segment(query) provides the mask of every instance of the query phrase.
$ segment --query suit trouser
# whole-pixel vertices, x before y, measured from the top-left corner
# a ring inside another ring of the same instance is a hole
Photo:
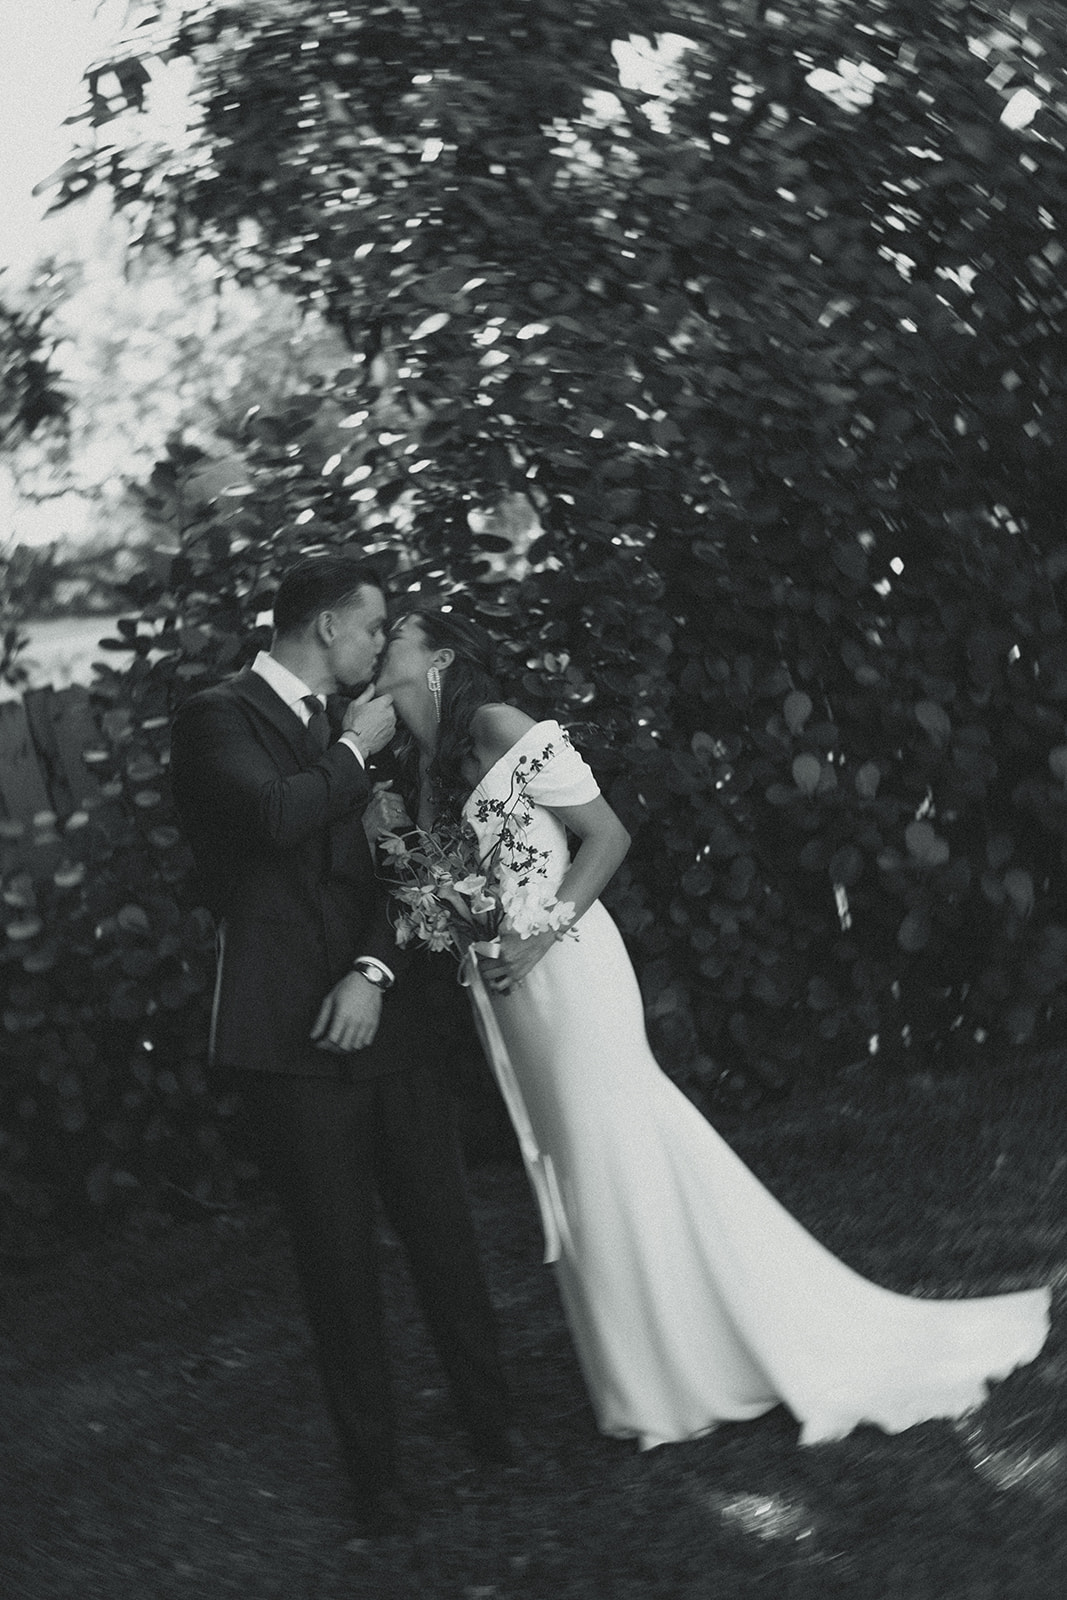
[[[492,1435],[505,1425],[506,1395],[495,1320],[480,1263],[456,1135],[451,1097],[433,1069],[420,1068],[380,1077],[345,1081],[259,1073],[239,1075],[243,1110],[263,1175],[277,1192],[285,1210],[325,1391],[351,1477],[365,1492],[389,1481],[395,1474],[395,1426],[384,1330],[376,1222],[375,1190],[407,1253],[420,1303],[463,1424],[475,1435]]]

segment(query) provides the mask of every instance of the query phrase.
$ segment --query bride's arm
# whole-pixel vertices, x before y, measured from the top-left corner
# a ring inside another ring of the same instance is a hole
[[[574,905],[573,921],[578,921],[598,898],[625,858],[631,843],[630,834],[602,795],[581,805],[547,807],[581,843],[557,890],[557,901]]]
[[[557,902],[573,905],[572,922],[577,922],[598,898],[621,864],[630,846],[630,834],[603,796],[580,805],[547,807],[580,841],[579,847],[557,890]],[[524,978],[543,957],[560,936],[552,930],[522,938],[511,930],[501,936],[500,959],[484,963],[483,969],[488,985],[497,992],[505,993]]]

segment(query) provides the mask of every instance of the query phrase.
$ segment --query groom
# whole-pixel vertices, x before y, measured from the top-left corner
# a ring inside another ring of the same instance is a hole
[[[239,1093],[240,1113],[258,1165],[283,1202],[327,1398],[356,1495],[357,1521],[369,1535],[397,1531],[401,1520],[375,1230],[375,1190],[407,1252],[422,1306],[461,1418],[481,1456],[508,1459],[504,1387],[494,1319],[479,1263],[447,1094],[432,1057],[432,1031],[420,1009],[417,971],[403,971],[362,823],[365,810],[393,802],[375,794],[366,760],[387,744],[396,725],[390,697],[367,689],[347,706],[339,738],[330,735],[324,699],[369,684],[384,643],[387,606],[375,572],[339,555],[303,558],[285,574],[275,597],[272,647],[234,678],[191,697],[174,720],[171,769],[175,803],[217,923],[219,959],[210,1051],[212,1064]]]

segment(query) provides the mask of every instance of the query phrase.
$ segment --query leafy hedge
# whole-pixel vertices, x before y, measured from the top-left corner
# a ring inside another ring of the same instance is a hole
[[[744,1095],[860,1060],[955,1063],[1057,1037],[1063,1025],[1067,927],[1062,901],[1067,785],[1064,297],[1059,269],[1067,223],[1067,50],[1054,8],[904,0],[782,0],[777,6],[503,1],[471,23],[463,3],[327,10],[306,0],[193,8],[164,48],[199,71],[202,150],[168,159],[155,144],[83,151],[60,177],[60,199],[108,181],[157,247],[208,249],[240,281],[274,280],[331,317],[350,343],[351,364],[240,431],[246,476],[209,505],[188,503],[189,461],[162,463],[152,487],[160,550],[133,598],[138,634],[166,626],[166,657],[103,683],[116,709],[162,685],[159,705],[236,662],[282,556],[300,545],[352,543],[381,555],[402,587],[463,588],[505,641],[512,691],[534,709],[564,714],[636,838],[611,898],[644,983],[657,1050],[672,1073]],[[663,93],[620,86],[612,41],[670,29],[690,42],[665,68]],[[121,95],[90,110],[97,123],[121,113]]]
[[[1067,816],[1065,722],[1010,643],[1019,633],[1019,575],[990,570],[983,621],[961,601],[920,634],[907,614],[866,658],[812,611],[829,587],[792,612],[793,645],[818,654],[820,703],[768,650],[731,650],[741,620],[732,592],[707,610],[715,646],[665,648],[678,626],[634,594],[598,595],[575,617],[562,584],[535,571],[516,583],[505,566],[487,576],[475,549],[457,571],[502,641],[511,694],[535,712],[564,715],[603,777],[611,800],[638,830],[636,849],[609,896],[642,973],[656,1045],[668,1069],[723,1089],[773,1085],[865,1055],[873,1038],[927,1067],[934,1052],[965,1064],[980,1039],[1019,1045],[1056,1032],[1064,1016],[1067,928],[1055,919]],[[172,462],[157,473],[154,513],[181,547],[138,581],[138,612],[122,621],[96,676],[103,742],[85,754],[103,780],[99,802],[57,824],[46,816],[28,839],[5,824],[7,933],[4,1029],[8,1076],[0,1165],[12,1236],[75,1219],[85,1204],[157,1203],[164,1184],[208,1202],[228,1199],[235,1180],[203,1074],[214,950],[212,933],[171,808],[166,781],[168,717],[184,696],[243,663],[268,636],[257,620],[270,602],[273,574],[306,540],[297,519],[314,503],[320,523],[330,515],[316,451],[306,444],[318,406],[310,396],[248,442],[246,492],[178,519],[191,462]],[[636,688],[661,696],[680,734],[670,742],[589,716],[589,700],[623,707]],[[375,542],[396,591],[440,583],[433,555],[414,560],[408,536]],[[341,518],[327,540],[343,549],[350,538]],[[1029,575],[1027,595],[1044,591],[1040,569]]]
[[[7,938],[3,953],[3,1091],[0,1130],[0,1253],[21,1253],[83,1226],[87,1207],[103,1215],[116,1205],[156,1206],[168,1185],[204,1202],[224,1200],[232,1191],[235,1171],[220,1138],[217,1109],[204,1080],[204,1050],[213,975],[214,936],[210,918],[190,888],[190,861],[166,801],[167,717],[158,713],[158,693],[137,670],[145,658],[137,656],[132,668],[102,686],[102,745],[85,753],[102,778],[99,800],[61,820],[41,812],[30,829],[3,823],[3,896]]]

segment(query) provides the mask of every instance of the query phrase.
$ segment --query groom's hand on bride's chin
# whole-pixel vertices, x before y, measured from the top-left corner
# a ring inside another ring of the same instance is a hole
[[[353,734],[365,756],[372,755],[384,748],[392,738],[396,728],[396,718],[391,694],[377,694],[372,684],[346,706],[342,720],[342,732]]]
[[[382,1002],[381,991],[357,972],[347,974],[328,994],[322,1004],[310,1035],[313,1042],[322,1049],[346,1053],[366,1048],[374,1041],[380,1021]]]

